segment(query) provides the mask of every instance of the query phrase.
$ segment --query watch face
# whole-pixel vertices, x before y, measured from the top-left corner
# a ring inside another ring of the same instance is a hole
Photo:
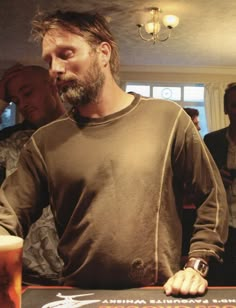
[[[202,273],[203,277],[204,276],[206,275],[208,270],[208,266],[203,262],[199,262],[198,267],[198,271]]]

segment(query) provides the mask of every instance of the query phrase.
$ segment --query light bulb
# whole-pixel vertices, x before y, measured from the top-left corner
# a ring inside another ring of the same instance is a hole
[[[179,18],[177,16],[173,15],[166,15],[162,18],[164,19],[162,20],[164,25],[169,28],[175,28],[179,23]]]
[[[158,33],[160,30],[160,24],[159,22],[155,22],[151,21],[151,22],[146,23],[144,26],[146,32],[150,34],[153,33]]]

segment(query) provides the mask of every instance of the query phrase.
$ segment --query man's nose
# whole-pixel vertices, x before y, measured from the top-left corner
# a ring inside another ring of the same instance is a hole
[[[55,60],[52,60],[50,69],[49,70],[50,75],[55,79],[56,78],[60,75],[64,73],[65,73],[65,64],[63,60],[57,59],[53,59]]]
[[[18,106],[20,112],[24,113],[27,111],[29,104],[30,106],[30,101],[29,101],[26,99],[20,99],[18,102],[17,106]]]

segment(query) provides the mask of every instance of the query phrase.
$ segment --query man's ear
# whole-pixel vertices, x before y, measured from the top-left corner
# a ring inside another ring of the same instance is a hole
[[[104,67],[108,65],[110,60],[111,54],[111,47],[109,43],[107,42],[103,42],[98,46],[97,51],[100,55],[101,59],[101,63],[105,66]]]

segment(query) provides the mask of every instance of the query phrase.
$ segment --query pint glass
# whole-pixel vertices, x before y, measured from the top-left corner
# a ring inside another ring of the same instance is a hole
[[[7,235],[0,235],[0,308],[21,308],[21,294],[22,272],[22,255],[23,239],[19,237],[15,236]]]

